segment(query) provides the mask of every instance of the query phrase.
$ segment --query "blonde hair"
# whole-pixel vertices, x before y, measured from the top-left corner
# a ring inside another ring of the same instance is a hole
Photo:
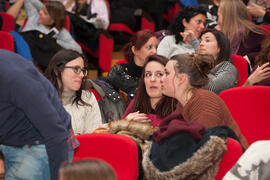
[[[245,39],[247,35],[248,35],[250,31],[255,32],[253,33],[263,34],[263,33],[260,28],[251,21],[251,17],[247,10],[246,6],[245,5],[242,1],[243,0],[222,0],[220,3],[219,10],[222,15],[222,19],[221,30],[229,39],[231,43],[234,39],[234,38],[239,36],[239,33],[243,33],[243,39]]]

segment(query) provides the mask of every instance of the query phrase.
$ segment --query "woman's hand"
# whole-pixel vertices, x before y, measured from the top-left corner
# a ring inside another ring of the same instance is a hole
[[[262,65],[263,66],[258,66],[254,72],[250,75],[246,81],[243,86],[250,86],[254,85],[254,84],[259,82],[270,77],[270,69],[269,65],[270,63],[268,62]]]
[[[180,32],[180,34],[183,38],[184,43],[185,42],[189,42],[195,39],[196,37],[195,38],[195,33],[191,30],[185,30],[184,32]]]
[[[267,11],[263,8],[265,7],[260,6],[255,3],[249,2],[248,7],[247,9],[250,14],[256,17],[259,17],[263,18],[266,12]]]
[[[146,114],[142,113],[141,114],[138,110],[137,112],[129,113],[128,116],[127,116],[124,118],[131,121],[146,122],[151,122],[151,121],[147,116]]]

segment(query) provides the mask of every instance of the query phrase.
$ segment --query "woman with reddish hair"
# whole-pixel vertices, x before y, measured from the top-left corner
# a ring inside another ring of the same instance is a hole
[[[155,35],[155,33],[148,30],[141,30],[136,33],[131,37],[130,42],[125,45],[123,49],[124,56],[128,64],[118,64],[113,66],[106,78],[106,82],[113,86],[116,91],[120,90],[127,94],[130,101],[134,96],[135,91],[138,85],[138,82],[142,72],[143,66],[147,57],[150,55],[156,54],[157,50],[158,41]]]

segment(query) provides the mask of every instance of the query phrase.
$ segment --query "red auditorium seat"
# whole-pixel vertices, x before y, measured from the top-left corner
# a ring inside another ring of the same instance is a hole
[[[270,119],[269,115],[270,105],[270,87],[266,86],[248,86],[246,87],[238,87],[229,89],[222,91],[219,95],[223,100],[232,114],[232,116],[237,123],[240,129],[242,134],[244,135],[247,140],[249,144],[259,140],[270,140],[269,126],[270,128]]]
[[[219,169],[216,176],[215,175],[215,180],[222,180],[222,179],[229,170],[233,167],[240,157],[242,155],[243,151],[241,146],[240,143],[235,140],[231,138],[227,138],[228,143],[227,146],[227,152],[224,154],[222,159],[219,165]]]
[[[3,49],[8,50],[14,52],[15,52],[14,40],[12,35],[8,32],[2,31],[0,31],[0,49]]]
[[[90,158],[96,158],[101,159],[105,161],[110,164],[115,171],[116,172],[117,180],[138,180],[139,169],[138,148],[136,143],[131,139],[127,137],[115,134],[103,133],[94,133],[90,134],[75,135],[80,144],[78,148],[74,151],[74,161]]]
[[[238,55],[232,55],[232,59],[233,65],[237,68],[239,75],[238,82],[237,86],[242,86],[245,82],[248,77],[248,64],[247,62],[242,56]]]

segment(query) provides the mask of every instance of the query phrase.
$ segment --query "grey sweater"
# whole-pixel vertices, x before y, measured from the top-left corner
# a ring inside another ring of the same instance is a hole
[[[234,65],[228,61],[224,61],[218,64],[213,68],[208,76],[209,78],[209,82],[205,89],[207,89],[218,94],[223,90],[231,88],[236,87],[237,82],[238,72]]]

